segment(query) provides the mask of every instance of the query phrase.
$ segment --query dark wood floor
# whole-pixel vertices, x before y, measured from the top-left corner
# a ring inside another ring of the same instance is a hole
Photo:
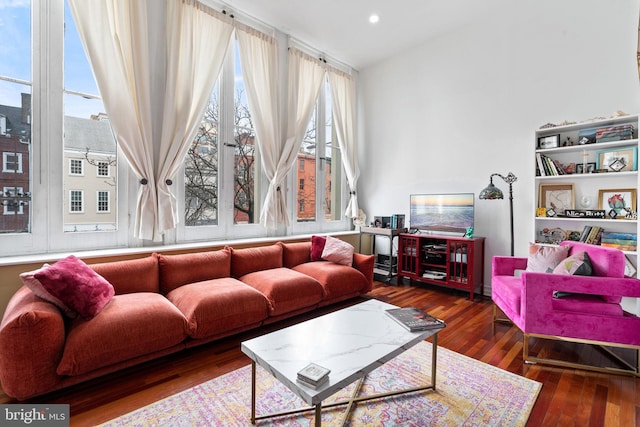
[[[543,386],[527,426],[640,426],[640,379],[617,375],[609,375],[565,368],[522,364],[522,334],[513,325],[497,324],[494,332],[492,326],[492,305],[490,299],[476,296],[476,301],[470,302],[466,293],[425,285],[387,285],[376,281],[374,289],[368,296],[401,306],[417,306],[446,321],[448,326],[439,335],[439,345],[484,362],[540,382]],[[249,359],[240,351],[240,342],[252,337],[312,317],[306,315],[176,354],[112,375],[35,399],[30,403],[70,403],[72,426],[88,426],[101,423],[250,363]],[[532,351],[555,353],[571,358],[580,358],[598,362],[600,352],[582,349],[575,344],[532,341]],[[357,302],[356,300],[314,312],[314,316]],[[5,395],[0,393],[0,403],[16,403]]]

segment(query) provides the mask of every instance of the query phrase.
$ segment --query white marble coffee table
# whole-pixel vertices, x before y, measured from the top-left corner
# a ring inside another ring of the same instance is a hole
[[[345,423],[353,405],[358,402],[404,393],[430,389],[435,390],[436,380],[437,334],[442,328],[416,332],[409,332],[385,314],[384,310],[397,307],[377,300],[370,300],[365,302],[246,341],[241,344],[242,351],[252,359],[252,383],[251,422],[276,416],[315,410],[315,426],[321,426],[322,401],[357,380],[362,381],[367,374],[421,341],[433,335],[431,384],[374,396],[356,397],[359,391],[359,383],[351,399],[324,406],[349,405],[345,414]],[[312,407],[290,411],[257,416],[255,412],[256,394],[256,363],[266,370]],[[328,382],[316,389],[310,388],[296,381],[297,372],[312,361],[331,370]]]

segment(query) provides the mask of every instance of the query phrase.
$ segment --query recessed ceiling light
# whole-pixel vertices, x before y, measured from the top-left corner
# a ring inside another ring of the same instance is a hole
[[[373,24],[377,23],[379,20],[379,15],[375,14],[371,14],[369,18],[369,22]]]

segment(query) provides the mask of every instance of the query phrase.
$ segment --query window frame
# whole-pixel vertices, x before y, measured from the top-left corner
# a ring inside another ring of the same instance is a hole
[[[69,172],[65,164],[64,145],[64,99],[71,91],[64,88],[64,58],[65,0],[31,0],[31,52],[24,53],[31,56],[31,75],[28,81],[16,80],[23,91],[31,94],[31,145],[28,159],[23,157],[22,162],[29,161],[27,169],[23,162],[23,170],[29,170],[31,199],[28,211],[30,219],[28,232],[5,233],[1,237],[0,256],[76,251],[91,250],[105,247],[116,248],[139,247],[148,243],[133,237],[135,210],[138,194],[139,180],[129,167],[121,150],[117,146],[117,185],[116,194],[110,193],[109,207],[116,213],[118,229],[114,231],[65,232],[63,227],[68,209],[68,194],[64,197],[64,176]],[[218,222],[217,226],[185,227],[182,216],[177,228],[166,233],[161,244],[186,244],[205,240],[254,238],[316,232],[350,230],[350,220],[326,222],[318,221],[300,227],[292,221],[290,226],[279,225],[277,230],[267,230],[255,219],[255,224],[233,225],[233,181],[226,169],[233,166],[233,116],[221,110],[220,122],[224,124],[227,133],[219,135],[219,172],[223,177],[219,184],[219,203]],[[235,58],[233,53],[234,60],[226,60],[221,75],[227,75],[220,87],[220,97],[233,100],[235,95],[233,85]],[[295,216],[297,208],[294,196],[297,187],[294,173],[289,173],[283,185],[290,218]],[[269,182],[262,172],[256,177],[255,190],[257,206],[262,209]],[[184,173],[178,173],[173,186],[180,214],[184,214]],[[278,61],[286,58],[289,35],[268,28],[278,39]],[[280,78],[280,92],[285,100],[287,82],[283,73]],[[346,200],[346,181],[341,182],[342,200]],[[94,204],[89,200],[83,199],[83,212],[87,210],[87,202]],[[92,173],[86,171],[83,164],[83,174]],[[109,168],[110,177],[115,172]],[[88,192],[84,196],[93,197]]]

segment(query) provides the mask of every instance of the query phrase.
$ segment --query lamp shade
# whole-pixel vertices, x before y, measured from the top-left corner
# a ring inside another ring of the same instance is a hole
[[[503,199],[504,197],[503,192],[498,188],[491,182],[490,183],[490,184],[480,192],[479,197],[479,199],[485,199],[489,200],[496,199]]]

